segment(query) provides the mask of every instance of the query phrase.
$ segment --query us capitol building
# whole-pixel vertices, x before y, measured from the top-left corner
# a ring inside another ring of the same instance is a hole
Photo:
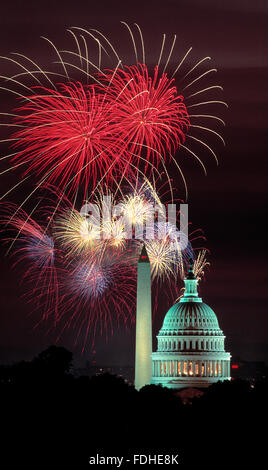
[[[192,265],[190,265],[188,275],[185,281],[185,292],[180,301],[172,306],[165,316],[162,327],[157,336],[158,348],[152,355],[152,379],[151,383],[177,389],[187,387],[204,387],[221,380],[230,380],[230,353],[225,352],[224,345],[225,336],[219,326],[216,314],[198,295],[197,284],[198,282],[193,273]]]
[[[162,327],[157,336],[157,351],[152,353],[152,327],[150,313],[150,299],[146,299],[146,292],[151,291],[151,287],[147,283],[150,279],[150,266],[148,257],[145,248],[142,252],[138,268],[138,274],[136,342],[136,356],[135,385],[138,390],[146,384],[159,384],[172,389],[179,389],[191,387],[206,387],[218,381],[230,380],[230,353],[225,352],[224,346],[225,336],[220,328],[215,312],[199,298],[197,286],[198,282],[193,272],[193,264],[190,262],[188,274],[185,280],[185,291],[183,297],[171,307],[165,316]],[[142,297],[141,307],[139,307],[139,297]],[[141,279],[139,288],[139,275]]]

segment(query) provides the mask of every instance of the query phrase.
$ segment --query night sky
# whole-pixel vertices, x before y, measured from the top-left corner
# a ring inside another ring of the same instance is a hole
[[[208,155],[204,157],[208,173],[206,178],[199,165],[192,159],[184,155],[180,159],[188,183],[189,193],[189,216],[194,228],[202,227],[207,237],[206,245],[209,249],[211,266],[201,287],[201,296],[216,312],[220,325],[227,337],[226,350],[247,360],[268,360],[267,271],[266,228],[267,186],[266,179],[267,163],[268,49],[268,5],[266,1],[232,0],[178,0],[125,2],[121,1],[43,1],[16,1],[2,3],[0,21],[0,55],[6,56],[11,52],[20,52],[47,66],[51,61],[52,51],[39,39],[42,35],[50,38],[62,49],[72,47],[65,29],[71,26],[100,29],[111,38],[122,54],[131,63],[133,52],[130,41],[119,20],[139,24],[143,31],[146,44],[147,62],[152,65],[159,53],[162,33],[166,33],[170,44],[174,33],[178,36],[174,61],[178,62],[189,47],[193,45],[193,52],[189,64],[193,65],[200,57],[211,56],[218,71],[213,80],[214,84],[224,85],[224,93],[219,97],[228,102],[229,109],[221,114],[227,123],[224,132],[226,147],[215,141],[219,163],[218,167]],[[1,248],[0,325],[0,363],[30,358],[55,341],[55,335],[44,326],[34,329],[38,316],[22,297],[23,288],[19,286],[18,272],[11,270],[11,259],[4,256],[5,251]],[[107,344],[103,338],[98,338],[95,346],[97,362],[105,364],[132,364],[134,360],[134,328],[129,331],[117,331]],[[4,175],[1,179],[1,193],[10,186],[16,176]],[[59,344],[72,349],[72,331]],[[91,356],[90,352],[81,357],[76,350],[75,363],[82,364]],[[9,67],[1,60],[0,75],[9,74]],[[6,94],[1,93],[0,100],[2,110],[8,106]],[[165,312],[159,311],[155,328],[159,327]],[[183,189],[178,176],[174,171],[174,177],[178,179],[178,187],[183,198]]]

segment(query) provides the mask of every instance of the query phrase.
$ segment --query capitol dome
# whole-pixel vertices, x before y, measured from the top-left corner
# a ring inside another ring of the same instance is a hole
[[[163,324],[161,331],[164,333],[165,330],[167,334],[171,331],[194,329],[205,330],[219,330],[219,326],[218,321],[216,315],[212,309],[206,304],[201,301],[197,303],[189,302],[185,303],[179,302],[172,306],[166,315]]]
[[[170,388],[177,389],[188,387],[206,387],[220,380],[230,380],[230,353],[225,352],[224,345],[225,336],[220,328],[216,314],[198,295],[197,286],[198,282],[193,272],[193,267],[191,264],[185,282],[185,291],[183,297],[168,310],[157,338],[158,343],[157,352],[152,353],[152,384],[161,384]]]

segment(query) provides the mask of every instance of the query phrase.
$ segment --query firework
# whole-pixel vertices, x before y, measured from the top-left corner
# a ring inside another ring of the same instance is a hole
[[[208,250],[204,248],[197,250],[197,255],[194,260],[193,266],[193,270],[194,274],[197,279],[197,280],[201,280],[204,277],[206,268],[210,266],[210,262],[207,259]],[[180,274],[182,280],[184,280],[189,266],[189,262],[191,258],[190,256],[187,261],[188,262],[181,265]]]
[[[22,210],[18,210],[16,205],[10,203],[10,204],[1,207],[3,213],[1,223],[6,225],[7,229],[17,232],[17,237],[9,239],[14,243],[17,239],[25,245],[22,249],[35,265],[41,268],[44,267],[52,267],[54,263],[54,243],[51,237],[46,234],[41,226]]]
[[[121,161],[117,158],[120,148],[120,141],[111,123],[112,116],[110,106],[104,102],[103,97],[96,93],[94,86],[84,86],[80,83],[72,83],[68,85],[61,85],[60,90],[43,89],[41,94],[30,96],[27,104],[20,108],[21,115],[16,122],[24,127],[14,135],[17,140],[14,146],[22,148],[13,159],[18,163],[27,159],[28,167],[24,175],[35,172],[47,184],[53,184],[58,183],[61,189],[66,188],[67,193],[74,193],[78,188],[85,187],[84,195],[89,186],[95,187],[97,179],[105,175],[108,181],[113,179],[113,175],[120,170]]]
[[[127,251],[123,257],[115,250],[104,253],[106,254],[97,260],[89,256],[85,256],[79,262],[75,261],[71,267],[64,273],[61,286],[66,294],[61,297],[61,301],[59,307],[60,314],[58,320],[58,325],[62,334],[66,328],[71,328],[76,331],[76,341],[84,337],[82,350],[84,350],[89,341],[93,345],[97,329],[102,334],[108,335],[112,333],[115,326],[123,322],[126,326],[135,319],[136,277],[136,269],[130,265]]]
[[[92,251],[98,247],[99,247],[100,229],[98,222],[89,224],[86,218],[79,213],[75,208],[67,209],[59,210],[54,222],[54,231],[55,237],[69,256],[75,256],[80,254],[85,251]]]
[[[198,280],[202,279],[202,276],[203,278],[205,274],[205,270],[210,264],[207,259],[207,255],[208,251],[209,250],[203,249],[199,251],[197,256],[194,262],[193,269],[194,274]]]
[[[171,226],[168,222],[159,224],[155,222],[154,226],[154,238],[151,240],[145,241],[145,243],[151,266],[152,279],[167,280],[171,278],[177,279],[178,274],[184,264],[192,254],[192,248],[190,243],[188,243],[186,248],[182,250],[180,237],[183,235],[177,231],[176,227]]]
[[[151,206],[142,196],[138,194],[132,195],[127,195],[121,204],[122,210],[123,215],[125,216],[128,223],[134,226],[142,226],[145,224],[148,217],[152,210]]]
[[[6,225],[9,232],[17,235],[8,237],[5,241],[10,242],[9,251],[14,245],[14,251],[13,255],[16,260],[13,266],[20,264],[24,266],[23,275],[21,281],[22,285],[30,285],[30,291],[29,300],[35,299],[37,306],[43,310],[43,319],[48,317],[51,313],[57,317],[58,286],[57,271],[55,264],[55,253],[59,251],[55,248],[53,238],[45,233],[44,229],[24,211],[19,209],[13,204],[9,204],[2,208],[3,215],[1,219],[1,223]]]
[[[149,228],[154,237],[142,241],[136,238],[127,239],[129,224],[137,225],[143,235],[145,225],[148,224],[148,214],[152,215],[153,202],[161,202],[154,188],[146,181],[138,184],[117,201],[113,198],[106,200],[102,191],[93,200],[98,212],[111,206],[112,215],[99,226],[99,217],[83,215],[76,210],[66,196],[51,188],[53,197],[50,203],[38,209],[46,221],[46,226],[37,222],[23,210],[12,204],[4,207],[2,220],[15,235],[9,238],[17,260],[15,264],[24,264],[28,266],[23,275],[24,287],[30,291],[30,299],[35,301],[37,308],[42,311],[42,320],[53,319],[53,325],[59,333],[59,338],[69,326],[76,331],[76,343],[83,337],[83,351],[89,341],[92,345],[97,331],[107,336],[121,321],[127,326],[135,319],[136,270],[141,246],[144,242],[150,259],[152,278],[152,287],[155,294],[154,314],[157,308],[160,289],[162,303],[178,295],[179,279],[194,251],[190,241],[186,248],[182,248],[181,239],[182,234],[164,218],[164,209],[162,222],[153,217],[149,217]],[[195,263],[195,271],[199,277],[207,264],[204,253],[200,252]],[[202,237],[198,230],[189,234],[192,241]]]
[[[75,41],[76,51],[59,51],[51,41],[47,40],[58,59],[58,72],[51,72],[20,53],[6,59],[16,68],[14,75],[0,78],[5,81],[0,89],[23,100],[23,105],[16,104],[16,112],[4,113],[2,126],[18,129],[11,137],[3,140],[12,146],[11,153],[1,158],[6,162],[12,162],[2,173],[24,168],[22,178],[1,197],[3,198],[35,176],[35,186],[18,207],[8,205],[3,220],[16,235],[9,239],[19,262],[29,263],[23,279],[32,283],[31,294],[44,309],[43,319],[53,315],[55,325],[77,329],[77,337],[84,335],[84,348],[89,337],[94,339],[97,328],[105,332],[121,319],[126,323],[133,319],[137,257],[142,243],[136,233],[136,229],[142,240],[146,227],[154,236],[145,242],[151,265],[153,284],[156,294],[155,309],[159,295],[159,288],[165,283],[165,293],[178,292],[178,278],[184,277],[186,265],[193,256],[192,242],[201,235],[192,231],[188,245],[183,250],[176,228],[169,224],[155,188],[155,180],[163,174],[173,201],[172,184],[168,171],[168,163],[175,165],[183,179],[187,199],[187,187],[180,161],[182,151],[195,158],[206,173],[202,149],[208,152],[218,161],[210,137],[224,142],[218,127],[225,122],[214,113],[217,105],[227,105],[216,96],[223,87],[210,83],[202,85],[217,69],[204,67],[210,58],[206,57],[189,66],[188,60],[191,47],[171,72],[176,40],[175,36],[170,49],[166,51],[166,35],[162,39],[157,65],[150,70],[146,64],[146,53],[141,29],[137,26],[141,48],[137,46],[132,29],[124,22],[129,32],[135,54],[135,61],[129,62],[122,59],[110,41],[99,31],[73,27],[69,32]],[[33,221],[33,214],[37,205],[28,216],[21,208],[42,190],[54,184],[56,198],[46,210],[49,214],[45,224]],[[101,195],[105,186],[108,195],[114,190],[121,197],[116,205],[115,196],[111,199],[111,216],[101,221],[80,213],[75,208],[78,200],[94,202],[101,212]],[[199,279],[208,265],[205,251],[199,251],[194,266],[194,272]],[[99,55],[97,64],[89,60],[87,39],[98,45]],[[158,219],[153,213],[158,205]],[[128,239],[133,233],[135,226],[135,239]],[[128,192],[121,191],[128,184]],[[108,55],[110,63],[104,63]],[[164,64],[162,58],[166,55],[167,59]],[[137,52],[142,49],[142,58]],[[165,234],[158,238],[159,231]]]
[[[94,208],[93,213],[88,214],[84,211],[90,210],[93,206],[86,200],[83,206],[83,211],[78,212],[71,204],[71,202],[64,196],[65,207],[61,208],[61,200],[57,211],[54,224],[54,234],[55,238],[62,246],[68,256],[73,256],[90,252],[92,256],[102,256],[105,250],[116,248],[124,248],[126,244],[126,228],[123,219],[111,215],[115,213],[115,202],[110,194],[106,196],[100,190],[93,200]],[[105,211],[107,216],[103,217]]]
[[[217,157],[209,141],[211,137],[224,141],[216,125],[224,125],[224,121],[214,113],[215,106],[227,105],[216,96],[211,98],[211,93],[217,93],[222,90],[222,86],[209,83],[205,87],[201,84],[216,72],[215,68],[202,69],[211,57],[205,57],[189,67],[186,63],[190,56],[191,48],[185,54],[174,71],[170,71],[176,40],[175,35],[166,63],[162,63],[166,45],[164,34],[157,63],[152,74],[148,69],[145,59],[145,47],[141,30],[137,25],[143,53],[140,61],[138,49],[133,32],[127,24],[123,23],[127,28],[134,47],[136,64],[127,66],[110,41],[100,31],[75,28],[68,30],[75,42],[76,50],[60,51],[50,40],[46,39],[58,59],[59,70],[52,72],[45,70],[33,60],[19,53],[5,58],[17,71],[11,77],[1,77],[5,81],[0,89],[27,102],[14,113],[2,113],[4,122],[0,125],[19,129],[8,141],[15,146],[12,152],[2,158],[14,161],[3,173],[25,166],[24,177],[1,197],[4,197],[35,174],[38,179],[37,185],[26,199],[32,197],[39,188],[48,183],[55,183],[66,192],[73,195],[79,190],[85,193],[88,186],[92,189],[106,181],[112,186],[124,179],[128,180],[134,175],[139,176],[145,172],[151,174],[157,173],[157,167],[161,164],[168,179],[167,160],[175,164],[183,180],[187,194],[186,181],[176,151],[177,147],[195,158],[206,171],[198,149],[208,151],[217,161]],[[99,59],[96,64],[89,60],[87,39],[98,45]],[[111,51],[116,60],[114,67],[108,71],[103,55],[109,56]],[[32,84],[39,87],[39,93],[34,95]],[[180,86],[178,90],[174,81],[178,75]],[[71,73],[80,74],[80,83]],[[14,117],[15,121],[7,123],[8,117]],[[58,85],[59,76],[62,84]]]
[[[82,299],[89,300],[102,296],[112,283],[112,278],[111,274],[109,267],[106,267],[100,263],[92,260],[88,261],[84,261],[77,266],[73,271],[70,276],[71,280],[76,282],[70,282],[69,288],[71,292],[77,295],[81,296]]]
[[[173,80],[169,80],[166,74],[159,75],[159,67],[155,67],[154,73],[151,77],[146,66],[139,64],[135,66],[127,67],[123,70],[118,68],[116,73],[111,72],[106,74],[106,80],[110,83],[105,92],[107,97],[110,101],[115,113],[115,119],[118,124],[118,128],[125,146],[126,160],[133,159],[134,166],[139,166],[139,159],[143,153],[146,159],[146,163],[149,161],[157,166],[165,160],[165,156],[175,152],[180,143],[185,141],[185,132],[189,126],[189,117],[182,96],[177,94],[177,89],[173,84]]]

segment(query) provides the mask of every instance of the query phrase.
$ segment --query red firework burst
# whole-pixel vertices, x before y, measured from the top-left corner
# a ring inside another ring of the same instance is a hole
[[[16,146],[23,149],[16,155],[15,160],[20,161],[26,160],[29,164],[25,174],[33,172],[40,176],[42,184],[47,183],[57,184],[68,193],[75,192],[82,183],[86,189],[89,184],[95,188],[97,179],[105,175],[108,180],[120,169],[120,162],[118,158],[119,141],[111,123],[111,111],[109,103],[104,102],[103,96],[97,94],[93,86],[84,86],[80,83],[72,83],[60,86],[60,92],[51,89],[41,88],[41,93],[29,97],[29,102],[18,110],[23,113],[18,119],[19,123],[23,125],[23,129],[17,132],[14,137],[18,140]]]
[[[185,131],[189,126],[189,116],[182,96],[178,96],[177,89],[165,73],[160,76],[158,66],[155,67],[153,75],[150,76],[146,65],[139,64],[135,66],[125,67],[125,71],[119,68],[116,72],[108,71],[105,78],[110,82],[106,90],[106,95],[111,101],[114,107],[113,112],[124,144],[128,162],[132,160],[138,165],[141,156],[145,154],[147,168],[149,162],[157,166],[168,153],[174,152],[185,139]]]
[[[28,167],[24,175],[35,172],[40,178],[40,185],[49,184],[57,184],[68,193],[74,193],[80,186],[95,188],[97,181],[112,181],[122,174],[128,178],[139,170],[141,160],[145,160],[144,172],[153,170],[160,162],[164,163],[166,154],[174,152],[185,138],[184,130],[189,127],[189,118],[182,96],[178,96],[176,87],[172,85],[173,81],[168,79],[166,75],[158,76],[158,66],[150,78],[146,65],[139,65],[101,75],[105,86],[84,86],[80,83],[70,83],[66,85],[60,85],[60,91],[41,87],[41,93],[27,97],[28,103],[19,109],[20,114],[16,122],[23,128],[14,134],[16,141],[15,146],[20,149],[14,159],[18,163],[28,163]]]

